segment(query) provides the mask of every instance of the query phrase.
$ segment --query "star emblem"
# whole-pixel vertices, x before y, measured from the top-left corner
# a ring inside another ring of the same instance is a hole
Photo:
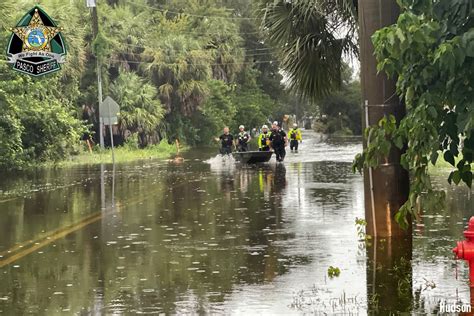
[[[20,38],[23,42],[23,52],[44,51],[51,52],[51,47],[50,42],[62,29],[58,27],[45,26],[39,14],[38,9],[35,9],[35,12],[31,20],[27,26],[13,28],[11,31]]]

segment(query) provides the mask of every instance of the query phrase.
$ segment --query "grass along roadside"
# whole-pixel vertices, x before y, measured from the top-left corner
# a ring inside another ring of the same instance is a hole
[[[115,160],[116,163],[122,163],[152,159],[167,159],[177,154],[177,149],[175,144],[170,144],[166,141],[162,141],[159,145],[152,145],[142,149],[126,145],[114,148]],[[84,151],[77,155],[72,156],[65,160],[58,162],[52,162],[46,163],[46,166],[65,167],[80,165],[91,165],[105,163],[112,163],[112,153],[111,149],[100,150],[96,145],[92,153]],[[180,147],[180,152],[186,150],[187,148]]]

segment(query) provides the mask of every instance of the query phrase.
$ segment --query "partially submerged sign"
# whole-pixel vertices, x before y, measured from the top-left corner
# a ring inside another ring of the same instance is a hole
[[[104,124],[107,125],[113,125],[118,124],[118,116],[120,112],[120,106],[109,96],[107,96],[107,97],[102,103],[99,107],[99,115],[102,119]]]
[[[34,76],[39,76],[55,72],[61,70],[61,64],[65,62],[66,50],[65,43],[61,34],[61,29],[40,7],[35,6],[19,21],[15,28],[11,28],[12,34],[7,49],[7,58],[13,69],[19,72]]]

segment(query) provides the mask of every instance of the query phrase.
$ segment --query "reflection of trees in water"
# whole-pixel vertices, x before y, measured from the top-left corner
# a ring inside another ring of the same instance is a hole
[[[469,195],[469,191],[462,187],[449,186],[444,178],[436,185],[446,191],[446,205],[437,205],[432,209],[423,209],[420,221],[415,226],[413,240],[413,250],[410,243],[396,241],[389,244],[389,240],[378,241],[376,253],[371,246],[367,250],[368,262],[367,266],[368,292],[368,301],[376,302],[378,306],[369,306],[372,312],[377,314],[393,312],[408,312],[433,315],[439,312],[440,303],[449,301],[451,303],[457,300],[460,305],[470,303],[458,297],[458,293],[454,289],[459,281],[454,278],[456,268],[452,259],[452,249],[458,239],[462,239],[464,227],[460,223],[465,223],[472,214],[473,202]],[[436,263],[434,270],[425,271],[426,263]],[[437,288],[440,282],[448,282],[441,285],[442,290]],[[445,290],[451,287],[452,291]],[[434,180],[439,180],[435,175]]]
[[[17,175],[16,178],[0,177],[5,185],[1,190],[9,190],[4,203],[0,202],[2,217],[0,224],[0,251],[21,242],[35,238],[45,232],[69,225],[89,214],[100,210],[100,186],[98,181],[92,181],[91,178],[98,178],[99,174],[93,174],[89,177],[84,177],[84,174],[67,170],[52,170],[46,169]]]
[[[324,161],[322,162],[314,163],[312,175],[313,175],[312,181],[317,183],[321,182],[328,183],[347,183],[353,176],[350,163]]]
[[[311,195],[315,198],[315,202],[319,203],[324,207],[329,207],[336,206],[339,208],[343,208],[352,203],[351,199],[349,198],[347,190],[343,189],[329,189],[319,188],[317,189],[311,189]]]
[[[57,296],[72,313],[87,311],[113,312],[122,310],[129,313],[155,306],[155,311],[171,313],[181,310],[178,302],[193,300],[191,312],[208,311],[212,302],[222,302],[226,293],[230,293],[236,285],[268,282],[278,275],[286,273],[291,265],[309,262],[308,257],[284,256],[278,242],[294,238],[294,234],[282,230],[281,201],[287,186],[285,166],[281,164],[246,168],[236,168],[232,175],[219,176],[198,168],[189,170],[185,167],[170,167],[166,170],[146,169],[138,175],[119,172],[116,184],[116,198],[120,207],[120,213],[115,214],[119,220],[105,217],[103,222],[72,234],[52,247],[45,248],[45,254],[28,256],[17,274],[0,275],[0,282],[7,285],[0,290],[0,295],[14,295],[14,306],[23,306],[25,311],[33,308],[40,313],[49,307],[50,301],[43,298],[56,291],[65,293]],[[41,213],[39,217],[51,222],[51,226],[41,224],[35,228],[34,219],[24,229],[34,232],[45,227],[58,228],[84,217],[84,210],[100,210],[100,180],[34,197],[26,207],[28,216]],[[70,179],[83,178],[84,174],[77,174]],[[19,216],[11,224],[17,228]],[[66,287],[67,282],[74,285],[71,291]],[[57,217],[65,210],[71,213]],[[32,204],[38,207],[36,214]],[[9,307],[1,309],[7,312]]]
[[[319,203],[324,206],[330,207],[337,206],[337,210],[352,204],[353,199],[353,195],[346,185],[351,182],[351,177],[353,177],[350,164],[338,162],[320,162],[313,164],[312,177],[308,182],[317,186],[312,188],[310,187],[307,188],[311,195],[313,201]]]
[[[415,257],[426,260],[431,260],[437,257],[446,257],[447,254],[451,254],[453,246],[457,240],[462,239],[464,227],[471,216],[474,209],[474,200],[470,196],[470,192],[468,188],[461,186],[450,186],[444,178],[434,176],[434,181],[437,182],[436,187],[443,189],[446,193],[445,205],[435,205],[430,209],[422,209],[420,220],[416,223],[414,233]],[[415,251],[418,249],[422,251]]]
[[[158,244],[159,261],[153,266],[154,274],[167,275],[167,282],[160,282],[159,300],[164,307],[165,302],[172,304],[165,307],[165,312],[176,312],[173,302],[179,301],[181,296],[191,292],[196,296],[199,303],[208,304],[208,292],[224,293],[232,291],[236,283],[259,283],[272,280],[275,276],[288,271],[288,266],[296,262],[305,262],[307,258],[289,258],[282,255],[279,247],[272,245],[273,241],[288,239],[291,235],[276,234],[275,230],[281,227],[281,195],[286,186],[286,178],[284,164],[277,167],[236,168],[233,179],[224,174],[215,178],[207,177],[201,181],[189,177],[181,178],[176,175],[164,182],[172,181],[173,185],[169,185],[169,192],[165,194],[158,209],[168,209],[170,212],[162,212],[154,218],[159,226],[175,227],[173,221],[179,225],[188,236],[184,238],[171,238],[171,242],[167,244],[161,241],[167,239],[166,231],[156,233],[150,244]],[[176,207],[176,197],[187,196],[178,204],[182,211],[175,218],[169,214]],[[212,301],[222,301],[224,296],[212,296]],[[169,262],[179,262],[175,265],[169,265]],[[197,273],[195,267],[204,271]],[[200,262],[196,266],[193,262]]]

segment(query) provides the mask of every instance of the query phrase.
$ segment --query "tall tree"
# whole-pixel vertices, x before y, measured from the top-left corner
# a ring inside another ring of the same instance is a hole
[[[353,1],[345,0],[306,0],[302,1],[268,0],[260,0],[259,13],[262,19],[262,28],[268,40],[278,49],[281,62],[281,66],[285,73],[288,84],[292,89],[309,98],[315,99],[339,87],[341,80],[342,58],[344,54],[357,54],[358,50],[357,39],[357,15]]]

